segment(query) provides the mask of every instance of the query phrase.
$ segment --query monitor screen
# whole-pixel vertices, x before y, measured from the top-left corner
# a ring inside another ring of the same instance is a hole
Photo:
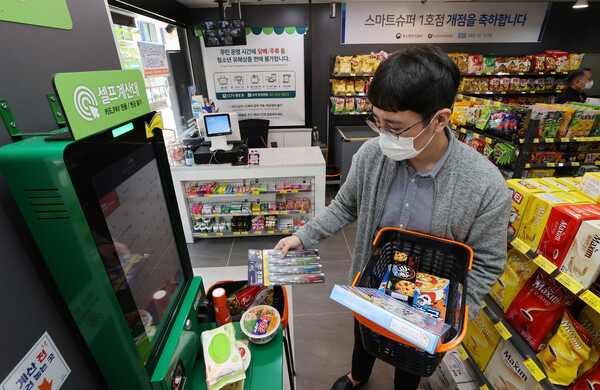
[[[234,20],[206,21],[201,23],[201,29],[205,47],[231,46],[246,45],[246,38],[244,21],[240,19],[236,19]]]
[[[205,115],[203,118],[204,123],[207,137],[211,137],[228,135],[232,134],[232,128],[229,114],[223,113],[225,114],[219,114]]]

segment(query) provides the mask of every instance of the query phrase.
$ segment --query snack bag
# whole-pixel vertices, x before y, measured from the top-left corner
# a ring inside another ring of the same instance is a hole
[[[554,90],[555,88],[555,86],[556,78],[552,77],[549,77],[545,79],[545,90],[550,91]]]
[[[355,94],[355,84],[354,79],[348,79],[344,80],[346,85],[345,86],[345,90],[346,94],[351,95]]]
[[[359,78],[361,77],[354,79],[354,89],[355,93],[359,94],[361,93],[365,93],[366,82],[365,78]]]
[[[341,97],[330,97],[332,108],[333,113],[336,114],[340,114],[345,112],[345,98]]]
[[[482,70],[480,70],[484,73],[494,73],[496,61],[496,57],[487,57],[487,56],[482,58]]]
[[[500,92],[500,78],[498,77],[490,77],[489,84],[489,92]]]
[[[245,374],[243,361],[236,343],[234,325],[229,323],[217,328],[202,332],[201,336],[204,360],[206,371],[207,390],[217,390],[229,384],[245,379]]]
[[[506,92],[509,90],[511,82],[511,78],[509,77],[501,77],[500,80],[499,92]]]
[[[501,309],[506,312],[511,303],[530,277],[538,268],[533,261],[515,249],[513,247],[508,253],[508,258],[506,268],[503,274],[492,288],[489,294],[496,302]]]
[[[330,81],[332,86],[331,93],[335,95],[341,95],[346,93],[346,81],[343,79],[335,78],[337,79],[331,79]]]
[[[535,55],[531,56],[532,64],[531,72],[535,73],[544,72],[545,70],[545,56],[541,54],[537,54],[539,55]]]
[[[348,113],[357,111],[356,110],[355,107],[355,102],[354,97],[346,97],[345,100],[345,112],[349,112]]]
[[[553,55],[555,59],[556,67],[556,71],[559,72],[568,72],[570,68],[570,65],[569,54],[565,52],[557,52],[553,54]]]
[[[461,74],[462,73],[468,73],[468,54],[464,53],[456,53],[456,58],[457,62],[456,63],[459,68]]]
[[[511,73],[516,73],[518,72],[518,68],[519,60],[517,57],[510,57],[509,59],[508,68],[508,72]]]
[[[519,57],[518,68],[518,72],[528,73],[531,69],[531,59],[527,56],[525,57]]]
[[[390,269],[390,275],[386,289],[386,294],[391,296],[412,306],[415,290],[415,286],[417,273],[418,257],[408,257],[408,255],[400,251],[396,251]]]
[[[444,320],[445,318],[447,304],[449,284],[449,280],[444,278],[424,273],[417,272],[414,295],[413,307],[421,311],[435,319]]]
[[[471,356],[482,372],[485,370],[497,346],[502,338],[496,329],[493,322],[485,312],[484,310],[480,310],[473,319],[469,322],[465,336],[463,340],[463,344],[470,353]]]
[[[494,73],[507,73],[510,61],[511,60],[507,57],[496,57],[495,64]]]
[[[562,314],[565,308],[576,300],[576,296],[545,272],[538,269],[526,283],[510,305],[504,316],[513,327],[532,348],[535,352],[540,350],[541,342]]]
[[[468,55],[468,59],[467,72],[472,74],[474,73],[478,73],[482,72],[483,56],[484,55]]]
[[[550,54],[549,55],[547,50],[546,52],[545,61],[545,72],[549,73],[550,72],[555,72],[556,70],[556,64],[555,57]]]
[[[363,112],[367,111],[365,108],[367,99],[363,97],[358,97],[354,100],[356,100],[356,111],[359,112]]]
[[[510,80],[510,84],[508,90],[511,91],[516,92],[520,91],[521,79],[518,77],[512,77]]]
[[[534,82],[534,89],[536,92],[543,91],[544,91],[546,86],[545,79],[543,78],[536,78]]]
[[[579,69],[580,66],[583,58],[585,54],[583,53],[581,54],[570,54],[569,57],[569,70],[575,70]]]
[[[566,84],[564,79],[560,79],[560,78],[556,80],[555,85],[555,89],[558,91],[562,91],[566,89]]]
[[[592,342],[590,336],[580,324],[575,321],[568,311],[565,311],[563,315],[556,333],[550,340],[548,344],[537,356],[545,371],[549,381],[553,384],[566,386],[572,383],[577,377],[577,373],[580,365],[589,358]]]
[[[351,60],[352,56],[341,56],[340,58],[339,73],[341,75],[350,75],[351,73]]]

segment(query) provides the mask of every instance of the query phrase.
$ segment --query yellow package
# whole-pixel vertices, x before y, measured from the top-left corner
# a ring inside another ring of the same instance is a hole
[[[496,302],[505,313],[508,308],[518,293],[538,267],[535,263],[517,250],[514,248],[508,251],[506,268],[503,274],[492,288],[489,294]]]
[[[555,171],[554,169],[529,169],[531,170],[526,170],[525,169],[523,178],[537,178],[550,177],[554,175]]]
[[[557,193],[564,197],[570,200],[572,204],[595,204],[595,202],[588,197],[576,191],[571,191],[573,192],[563,192]]]
[[[547,185],[561,189],[560,190],[560,192],[569,192],[577,190],[577,186],[570,185],[563,183],[556,178],[554,177],[545,177],[547,178],[542,178],[537,181],[540,183],[547,184]]]
[[[580,183],[578,188],[578,192],[582,193],[596,202],[600,202],[600,173],[596,172],[587,172],[583,177]]]
[[[585,53],[580,54],[576,54],[574,53],[569,55],[569,70],[574,70],[579,69],[580,66]]]
[[[341,58],[340,56],[339,74],[344,75],[350,75],[351,73],[351,56],[342,56]]]
[[[346,79],[348,80],[344,80],[346,84],[345,87],[346,94],[352,95],[355,94],[355,83],[353,79]]]
[[[580,365],[578,373],[578,377],[580,377],[591,370],[599,359],[600,357],[600,313],[591,307],[586,305],[580,313],[577,319],[579,323],[588,333],[591,337],[593,341],[589,359],[584,362]]]
[[[511,208],[508,231],[515,236],[519,230],[522,220],[531,198],[532,194],[544,192],[542,189],[534,184],[524,180],[516,179],[511,179],[506,181],[512,195]]]
[[[527,209],[524,214],[523,219],[518,231],[518,235],[535,253],[541,239],[543,231],[545,227],[552,208],[555,206],[566,204],[572,204],[570,200],[557,193],[540,193],[532,195]]]
[[[492,321],[482,309],[468,324],[466,335],[463,340],[463,344],[469,352],[481,371],[484,371],[495,350],[501,339],[501,336],[496,329]]]
[[[354,81],[354,85],[355,93],[359,94],[360,93],[365,93],[365,90],[366,82],[365,78],[356,78]]]
[[[543,190],[543,192],[551,193],[556,192],[563,192],[567,189],[556,186],[551,183],[551,182],[543,180],[547,178],[533,178],[531,179],[527,179],[526,181],[534,185]]]
[[[585,107],[573,105],[569,105],[565,104],[564,106],[575,110],[571,119],[566,136],[569,137],[587,137],[591,130],[594,121],[590,119],[592,118],[592,113],[588,113],[588,111]],[[594,118],[595,121],[595,115]]]
[[[572,383],[577,377],[579,367],[583,362],[589,358],[591,347],[591,337],[571,316],[567,311],[565,311],[557,331],[548,344],[537,356],[545,371],[549,381],[553,384],[566,386]]]
[[[344,79],[330,79],[330,80],[332,87],[332,94],[337,95],[341,95],[346,93],[346,83]]]
[[[557,178],[555,177],[551,179],[569,188],[569,192],[576,191],[577,191],[578,187],[578,182],[575,181],[568,177],[562,178]]]

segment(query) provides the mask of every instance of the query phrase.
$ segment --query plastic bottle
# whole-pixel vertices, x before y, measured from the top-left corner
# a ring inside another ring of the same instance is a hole
[[[185,156],[185,165],[191,167],[193,167],[195,164],[194,159],[194,155],[192,150],[190,146],[188,146],[186,147]]]
[[[230,312],[227,306],[226,291],[222,288],[215,288],[212,293],[215,310],[215,315],[217,326],[218,327],[231,322]]]

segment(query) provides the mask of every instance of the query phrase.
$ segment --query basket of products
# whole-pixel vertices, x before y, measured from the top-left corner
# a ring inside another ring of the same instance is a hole
[[[431,376],[446,351],[458,346],[466,333],[468,313],[466,302],[467,274],[472,264],[473,252],[471,248],[461,243],[395,228],[385,228],[380,230],[373,244],[374,248],[371,257],[354,281],[353,286],[381,289],[385,284],[388,296],[392,288],[391,296],[408,304],[440,322],[449,325],[448,329],[441,337],[433,353],[429,353],[355,312],[352,312],[359,323],[364,348],[372,355],[402,370],[422,376]],[[399,274],[394,270],[401,269],[405,265],[414,271]]]

